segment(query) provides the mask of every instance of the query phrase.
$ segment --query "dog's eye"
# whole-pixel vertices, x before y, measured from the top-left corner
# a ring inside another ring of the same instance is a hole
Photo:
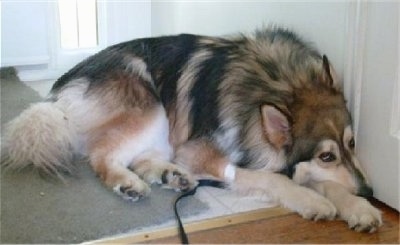
[[[331,162],[336,160],[336,158],[335,154],[334,154],[331,152],[324,152],[320,154],[319,157],[323,162]]]
[[[354,138],[351,138],[351,139],[348,144],[348,145],[350,149],[354,149],[355,145],[355,141]]]

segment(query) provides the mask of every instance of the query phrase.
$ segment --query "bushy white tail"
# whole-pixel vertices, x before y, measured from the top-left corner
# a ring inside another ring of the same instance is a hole
[[[5,136],[5,152],[3,152],[5,156],[4,163],[6,168],[15,169],[21,169],[31,165],[47,172],[58,175],[59,170],[69,172],[72,159],[74,154],[72,145],[74,134],[69,126],[69,122],[63,111],[56,107],[54,103],[50,102],[40,102],[32,105],[17,117],[7,124]]]

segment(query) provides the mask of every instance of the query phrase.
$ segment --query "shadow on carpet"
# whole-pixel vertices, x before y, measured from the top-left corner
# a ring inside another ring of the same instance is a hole
[[[139,231],[147,227],[160,224],[174,219],[172,204],[177,195],[174,191],[162,189],[158,186],[152,186],[152,192],[150,196],[136,203],[125,201],[104,187],[97,178],[86,162],[80,162],[76,164],[77,174],[73,176],[65,177],[65,181],[44,179],[36,171],[26,170],[16,173],[1,172],[1,224],[0,243],[78,243],[133,231]],[[16,116],[31,103],[42,100],[39,95],[20,81],[12,68],[5,69],[0,70],[1,88],[1,128],[3,136],[4,124]],[[207,205],[194,197],[180,201],[180,212],[183,217],[198,214],[208,209]]]

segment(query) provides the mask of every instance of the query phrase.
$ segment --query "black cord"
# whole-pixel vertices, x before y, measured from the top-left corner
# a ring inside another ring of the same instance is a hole
[[[181,221],[180,216],[177,210],[177,205],[180,200],[185,197],[194,195],[196,192],[198,187],[205,186],[213,187],[222,189],[226,187],[225,183],[220,181],[207,179],[202,179],[197,181],[200,183],[193,189],[184,193],[177,197],[174,203],[174,210],[176,218],[178,222],[178,228],[180,236],[181,242],[183,244],[189,244],[188,238]]]

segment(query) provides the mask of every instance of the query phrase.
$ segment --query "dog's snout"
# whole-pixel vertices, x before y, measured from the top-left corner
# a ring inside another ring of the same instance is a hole
[[[360,188],[359,189],[357,195],[368,198],[368,197],[372,197],[373,195],[373,190],[370,186],[366,185],[364,185]]]

